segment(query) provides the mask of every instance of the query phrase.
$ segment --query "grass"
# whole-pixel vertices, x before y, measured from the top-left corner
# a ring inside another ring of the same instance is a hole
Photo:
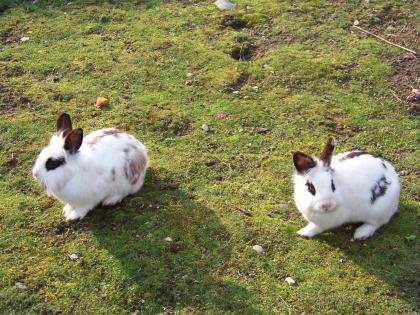
[[[15,314],[203,314],[299,314],[305,310],[308,314],[415,314],[419,312],[419,133],[420,121],[406,112],[403,100],[412,87],[419,87],[418,61],[397,49],[351,29],[352,20],[358,19],[363,27],[418,51],[418,12],[413,1],[280,1],[266,0],[238,1],[236,11],[219,12],[211,1],[72,1],[39,1],[35,4],[4,1],[0,10],[0,157],[0,313]],[[364,242],[351,242],[355,226],[346,226],[309,240],[298,237],[296,231],[305,224],[293,204],[291,179],[293,150],[318,153],[329,134],[339,139],[338,151],[362,148],[385,157],[407,175],[401,177],[402,191],[400,212],[372,238]],[[98,207],[80,222],[64,223],[60,203],[48,197],[29,175],[34,160],[54,130],[56,113],[64,111],[71,113],[75,125],[89,131],[110,126],[128,130],[148,146],[152,162],[143,190],[112,208]],[[101,110],[92,105],[98,96],[110,98],[110,105]],[[250,248],[255,244],[263,245],[265,253],[259,256]],[[297,280],[297,285],[290,288],[284,280],[289,275]],[[21,291],[14,283],[23,282],[29,290]],[[76,262],[67,257],[74,252],[80,257]],[[216,113],[226,113],[227,119],[216,119]],[[200,128],[203,123],[210,125],[208,134]],[[275,204],[288,204],[288,208],[276,209]],[[266,133],[258,132],[258,127],[271,128]],[[169,244],[162,240],[169,235],[174,241]],[[239,209],[247,209],[253,216],[246,216]],[[19,42],[22,36],[30,37],[28,42]]]

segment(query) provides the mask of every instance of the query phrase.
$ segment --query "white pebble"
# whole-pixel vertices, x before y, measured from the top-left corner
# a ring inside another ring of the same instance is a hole
[[[25,37],[27,36],[23,37],[19,40],[22,42],[25,42],[29,40],[29,37]]]
[[[357,20],[355,20],[353,23],[353,25],[357,26],[361,23]]]
[[[172,242],[174,240],[172,238],[168,236],[169,237],[164,238],[164,241],[168,242]]]
[[[209,126],[207,124],[203,124],[202,127],[202,129],[206,132],[210,131],[209,130]]]
[[[289,285],[290,286],[294,285],[295,283],[296,285],[296,281],[292,278],[290,277],[286,277],[288,278],[285,278],[285,280]]]
[[[252,247],[253,249],[254,250],[259,254],[262,254],[264,251],[263,247],[259,245],[255,245]]]
[[[72,254],[68,256],[70,260],[75,261],[79,258],[77,254]]]
[[[26,291],[28,289],[26,285],[20,282],[16,282],[15,285],[17,288],[23,291]]]
[[[237,90],[236,90],[231,93],[235,94],[239,94],[241,92]]]
[[[221,10],[233,10],[235,8],[236,4],[229,2],[231,1],[225,0],[217,0],[214,4]]]
[[[193,74],[190,72],[188,72],[187,75],[187,77],[191,77]]]

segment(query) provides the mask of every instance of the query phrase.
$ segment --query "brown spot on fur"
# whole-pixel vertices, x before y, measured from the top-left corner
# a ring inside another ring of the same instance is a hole
[[[117,129],[113,129],[105,131],[104,130],[103,134],[97,136],[91,140],[86,144],[88,144],[92,146],[96,144],[103,138],[107,136],[113,136],[118,138],[120,135],[121,134],[125,134],[125,132]]]
[[[142,173],[143,173],[147,166],[147,160],[145,156],[142,152],[136,151],[135,151],[130,157],[128,153],[129,151],[127,148],[123,150],[126,154],[126,163],[124,168],[125,174],[130,184],[134,185],[139,179]]]
[[[348,159],[349,159],[363,155],[372,155],[366,152],[360,151],[354,151],[352,152],[351,152],[345,156],[340,159],[342,161]]]
[[[312,168],[316,166],[316,162],[309,156],[301,152],[295,152],[293,155],[293,159],[295,167],[298,172],[302,174],[307,172],[310,168]]]
[[[115,181],[116,179],[116,173],[115,169],[112,169],[111,174],[112,172],[112,181]]]

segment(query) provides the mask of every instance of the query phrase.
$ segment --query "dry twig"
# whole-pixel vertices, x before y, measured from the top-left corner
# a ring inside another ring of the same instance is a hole
[[[417,52],[415,51],[402,46],[391,42],[381,37],[366,30],[356,25],[353,25],[354,28],[356,28],[361,31],[377,38],[391,45],[395,46],[412,53],[416,55],[417,55]]]

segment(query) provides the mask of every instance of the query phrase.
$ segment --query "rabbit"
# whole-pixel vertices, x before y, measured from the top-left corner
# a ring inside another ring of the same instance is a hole
[[[41,151],[34,165],[32,172],[34,179],[40,183],[48,194],[56,198],[65,204],[63,212],[66,221],[81,219],[85,217],[88,212],[101,203],[109,206],[117,204],[128,195],[135,193],[142,187],[149,161],[146,147],[134,137],[125,132],[112,128],[108,128],[95,131],[83,138],[83,130],[79,128],[73,130],[70,116],[65,113],[58,116],[56,128],[57,133],[53,135],[48,146]]]
[[[399,178],[393,166],[387,161],[374,155],[361,151],[353,151],[332,155],[336,144],[336,140],[330,137],[319,159],[307,155],[301,152],[294,152],[293,159],[295,169],[294,178],[294,200],[299,211],[310,224],[296,232],[301,236],[311,238],[323,232],[337,227],[343,224],[360,222],[364,223],[356,229],[353,239],[358,240],[363,240],[373,235],[378,228],[389,222],[392,216],[397,212],[399,204],[400,188]]]

